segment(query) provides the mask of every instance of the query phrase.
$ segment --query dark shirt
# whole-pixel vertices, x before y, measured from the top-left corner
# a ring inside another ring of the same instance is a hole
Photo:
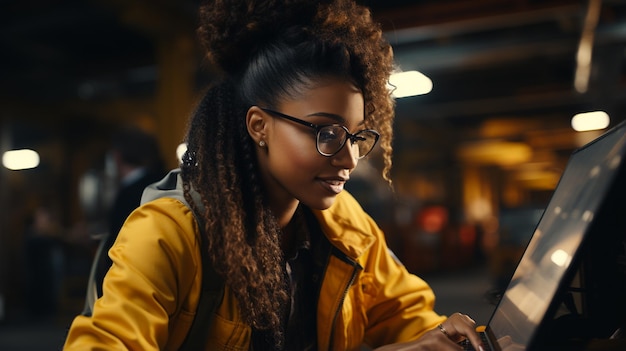
[[[314,262],[310,248],[310,241],[301,242],[294,256],[287,261],[286,266],[287,272],[290,278],[291,290],[291,304],[288,317],[286,332],[286,350],[316,350],[317,340],[316,324],[317,298],[317,293],[318,289],[317,285]]]

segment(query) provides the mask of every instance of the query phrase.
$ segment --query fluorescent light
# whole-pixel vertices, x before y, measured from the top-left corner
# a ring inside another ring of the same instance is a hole
[[[571,121],[571,125],[574,130],[579,132],[604,129],[610,124],[610,119],[607,113],[603,111],[592,111],[594,112],[579,113],[574,116]]]
[[[417,71],[407,71],[405,72],[398,72],[391,75],[389,79],[389,87],[392,92],[392,97],[399,98],[420,95],[429,93],[432,90],[433,86],[432,80],[423,74]]]
[[[17,150],[13,150],[7,151],[3,154],[2,161],[5,168],[12,170],[21,170],[34,168],[38,166],[40,161],[39,155],[36,151],[28,149],[21,149]]]

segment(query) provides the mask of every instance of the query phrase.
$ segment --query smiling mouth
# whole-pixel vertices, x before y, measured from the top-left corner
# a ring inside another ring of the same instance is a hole
[[[339,194],[344,188],[344,186],[346,182],[345,180],[329,179],[321,179],[321,184],[329,191],[335,194]]]

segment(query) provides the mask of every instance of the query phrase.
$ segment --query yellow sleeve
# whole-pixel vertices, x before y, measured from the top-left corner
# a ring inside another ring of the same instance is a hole
[[[162,198],[141,206],[128,217],[109,253],[113,263],[103,282],[103,296],[96,301],[92,317],[77,316],[72,323],[63,350],[162,350],[171,348],[182,341],[192,320],[197,302],[201,277],[198,273],[201,268],[195,222],[189,208],[174,199]]]
[[[447,318],[434,311],[435,296],[431,288],[424,280],[410,273],[388,248],[383,231],[350,194],[344,191],[339,195],[331,208],[325,211],[314,212],[331,243],[351,257],[355,258],[363,268],[351,288],[350,307],[344,302],[344,311],[350,308],[346,321],[348,332],[346,338],[362,338],[371,348],[389,344],[414,340]]]
[[[367,323],[365,327],[365,340],[368,345],[376,347],[393,343],[415,340],[441,322],[445,321],[446,317],[434,312],[435,296],[431,288],[424,280],[409,272],[387,246],[385,235],[372,218],[365,212],[354,198],[346,194],[341,198],[343,210],[355,226],[375,237],[370,247],[359,257],[359,261],[363,268],[360,279],[360,288],[362,292]]]
[[[410,273],[406,269],[389,250],[384,241],[384,237],[379,232],[379,238],[368,253],[364,269],[364,274],[372,276],[372,293],[371,304],[367,307],[368,325],[365,332],[365,340],[369,346],[375,347],[392,343],[414,340],[446,319],[434,311],[435,299],[434,293],[428,284],[420,278]]]

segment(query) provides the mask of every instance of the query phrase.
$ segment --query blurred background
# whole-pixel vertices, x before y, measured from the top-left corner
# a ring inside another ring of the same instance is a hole
[[[381,161],[378,153],[360,164],[348,187],[386,232],[389,245],[410,270],[429,279],[439,297],[438,306],[446,313],[462,309],[479,315],[478,322],[485,322],[498,290],[505,285],[557,183],[570,153],[626,118],[626,0],[361,0],[380,22],[394,50],[398,72],[413,72],[408,83],[418,95],[400,96],[405,83],[394,79],[396,102],[393,181],[395,192],[380,177]],[[155,137],[166,169],[178,165],[176,150],[184,135],[188,118],[201,93],[214,76],[195,37],[197,0],[7,0],[0,2],[0,153],[4,159],[0,171],[0,349],[56,349],[70,321],[83,307],[86,281],[98,242],[107,229],[107,217],[120,185],[111,147],[115,133],[132,126]],[[580,127],[580,121],[596,125]]]

